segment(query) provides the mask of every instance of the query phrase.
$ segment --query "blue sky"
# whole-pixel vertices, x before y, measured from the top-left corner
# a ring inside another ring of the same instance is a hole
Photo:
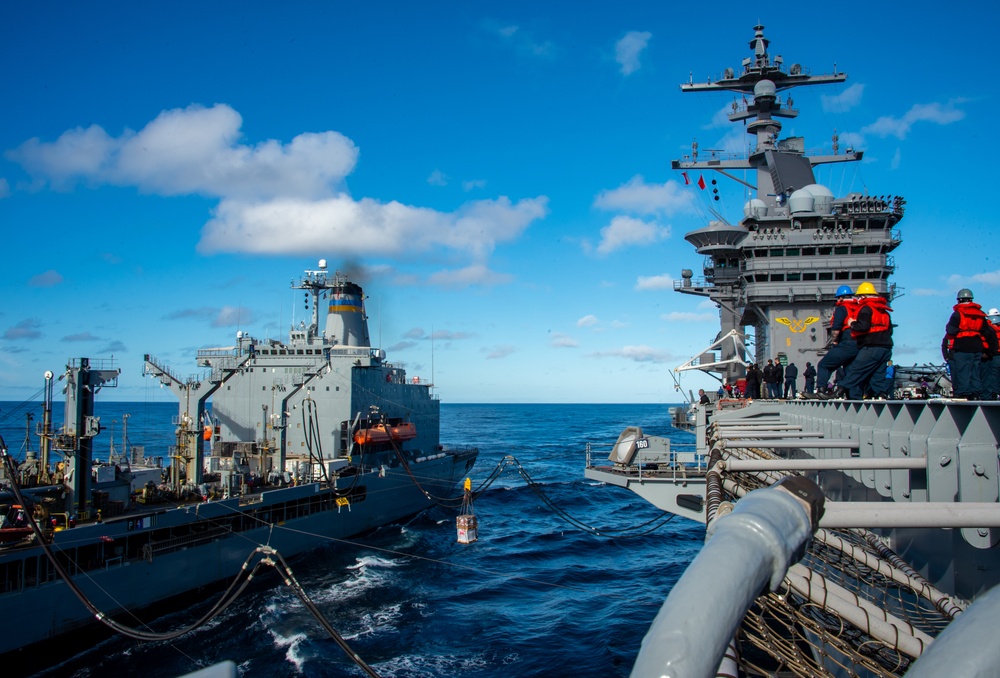
[[[708,193],[686,186],[670,166],[697,138],[701,149],[739,149],[740,139],[719,117],[732,95],[681,95],[678,84],[740,66],[757,20],[765,24],[772,51],[817,73],[845,70],[847,84],[793,91],[801,117],[786,124],[783,134],[805,135],[808,148],[829,148],[831,135],[866,152],[863,164],[821,170],[820,177],[838,196],[850,191],[904,195],[908,202],[894,280],[905,292],[895,303],[897,364],[934,362],[956,289],[969,285],[985,308],[1000,305],[1000,274],[991,187],[999,183],[987,119],[997,106],[989,53],[1000,10],[964,1],[920,7],[848,2],[766,14],[739,4],[550,2],[334,3],[42,3],[3,3],[0,32],[6,106],[0,131],[0,218],[6,242],[0,312],[0,400],[22,400],[40,391],[44,370],[60,372],[68,357],[114,358],[123,370],[118,389],[101,395],[116,400],[173,400],[142,374],[143,353],[151,353],[181,374],[194,374],[197,348],[230,345],[239,329],[261,338],[286,338],[289,323],[302,319],[301,300],[288,284],[320,259],[358,273],[367,294],[372,338],[412,374],[433,379],[444,402],[677,402],[669,372],[715,339],[717,310],[671,290],[683,267],[700,271],[701,258],[682,236],[708,222]],[[745,199],[741,187],[721,180],[721,210],[736,222]],[[687,377],[685,388],[709,386],[709,379]]]

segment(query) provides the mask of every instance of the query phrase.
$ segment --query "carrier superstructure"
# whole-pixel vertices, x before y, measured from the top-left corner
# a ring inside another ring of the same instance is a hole
[[[849,148],[841,151],[836,133],[829,153],[809,156],[802,137],[780,138],[781,120],[798,116],[790,90],[796,87],[845,82],[847,74],[810,75],[800,63],[786,64],[781,56],[771,56],[763,26],[757,25],[750,46],[752,55],[743,59],[740,69],[726,68],[719,78],[681,84],[682,93],[734,92],[729,121],[744,124],[749,138],[748,153],[728,157],[716,150],[703,158],[695,142],[689,155],[672,163],[673,168],[687,173],[688,177],[708,175],[714,188],[718,181],[737,181],[751,194],[737,223],[720,218],[684,235],[704,258],[703,277],[695,278],[693,270],[685,269],[673,288],[680,292],[708,297],[720,307],[720,337],[733,331],[752,338],[752,354],[744,356],[731,344],[723,345],[719,369],[730,380],[743,375],[743,361],[760,363],[775,356],[800,365],[807,361],[815,363],[829,341],[828,329],[837,287],[870,281],[879,293],[892,298],[897,291],[888,279],[896,267],[891,252],[902,242],[896,226],[903,216],[905,200],[898,196],[871,196],[855,192],[836,199],[830,189],[816,182],[815,166],[860,161],[864,152]]]

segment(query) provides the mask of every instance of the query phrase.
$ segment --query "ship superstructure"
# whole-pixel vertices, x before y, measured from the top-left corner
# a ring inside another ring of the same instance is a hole
[[[291,288],[302,291],[309,318],[290,328],[288,341],[260,340],[240,331],[233,346],[198,350],[197,365],[208,370],[204,377],[180,379],[151,356],[146,356],[146,372],[160,379],[177,394],[181,405],[178,421],[187,433],[178,442],[176,452],[186,463],[186,475],[192,485],[202,484],[203,473],[225,471],[235,460],[246,459],[255,474],[265,477],[288,473],[295,477],[303,469],[319,469],[315,464],[337,464],[355,452],[355,432],[379,423],[411,423],[416,433],[405,445],[418,456],[436,453],[440,402],[432,396],[430,382],[416,377],[408,379],[405,370],[386,361],[386,351],[371,346],[363,290],[341,273],[328,271],[324,260],[316,270],[308,270]],[[205,407],[211,398],[211,412]]]
[[[753,337],[753,355],[742,356],[733,344],[723,345],[719,369],[730,381],[743,374],[743,361],[758,362],[777,357],[794,363],[815,362],[828,343],[828,329],[837,287],[844,285],[854,286],[869,280],[879,293],[892,299],[896,288],[887,280],[894,270],[893,250],[902,242],[896,226],[903,216],[905,200],[898,196],[871,196],[855,193],[836,199],[830,189],[818,183],[813,169],[818,165],[861,161],[864,152],[848,148],[841,154],[836,133],[830,154],[809,156],[802,137],[780,138],[781,120],[798,116],[789,90],[796,87],[845,82],[847,74],[810,75],[799,63],[786,64],[781,56],[771,56],[763,25],[758,25],[750,42],[751,56],[744,58],[739,69],[726,68],[720,78],[682,84],[682,92],[733,92],[735,96],[728,118],[732,123],[743,123],[750,140],[749,153],[728,158],[717,152],[701,158],[695,142],[691,154],[671,164],[690,176],[697,171],[741,183],[754,195],[744,204],[742,220],[734,224],[721,218],[684,236],[705,257],[702,279],[686,268],[674,290],[707,297],[720,306],[720,337],[732,331]]]

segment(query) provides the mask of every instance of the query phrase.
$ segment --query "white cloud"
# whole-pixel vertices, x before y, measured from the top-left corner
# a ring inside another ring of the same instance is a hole
[[[54,270],[49,270],[41,274],[32,277],[29,281],[29,285],[32,287],[52,287],[63,282],[63,276]]]
[[[502,345],[494,347],[493,349],[484,349],[487,354],[486,359],[501,359],[510,355],[516,351],[516,347],[509,345]]]
[[[901,165],[901,149],[897,148],[891,160],[890,165],[890,169],[894,170],[898,169]]]
[[[462,182],[463,191],[468,192],[475,189],[485,188],[486,184],[487,184],[486,180],[470,180]]]
[[[1000,285],[1000,270],[980,273],[971,276],[953,275],[949,276],[947,280],[947,285],[956,290],[962,287],[966,287],[970,285],[980,284],[990,286],[996,286]]]
[[[615,216],[609,225],[601,229],[601,240],[595,251],[600,255],[606,255],[621,248],[633,245],[648,245],[669,237],[671,229],[661,226],[655,222],[647,222],[627,216]]]
[[[862,83],[854,83],[839,94],[835,95],[821,95],[822,111],[827,112],[843,113],[850,110],[859,104],[862,98],[865,85]]]
[[[473,333],[461,332],[455,332],[447,330],[437,330],[427,337],[430,339],[450,341],[453,340],[463,340],[473,338],[477,336]]]
[[[889,116],[883,116],[871,124],[862,129],[862,134],[870,134],[880,137],[894,136],[901,140],[905,138],[915,123],[920,122],[928,122],[940,125],[947,125],[964,119],[965,112],[957,108],[958,104],[965,103],[961,98],[944,103],[916,104],[900,118]]]
[[[668,274],[664,274],[657,276],[639,276],[634,289],[638,291],[653,290],[673,289],[674,279]]]
[[[439,286],[446,287],[491,286],[507,284],[513,280],[513,276],[496,272],[481,264],[474,264],[461,269],[442,271],[429,276],[428,283]]]
[[[636,175],[628,182],[615,189],[602,191],[594,200],[594,206],[600,209],[611,211],[621,211],[644,215],[653,214],[670,215],[689,211],[692,205],[693,195],[678,182],[669,180],[663,184],[647,184],[641,175]]]
[[[255,319],[252,312],[248,309],[244,307],[223,306],[211,323],[213,327],[233,327],[246,326],[253,323]]]
[[[499,37],[519,54],[535,57],[550,58],[554,56],[556,51],[554,43],[550,41],[537,40],[529,32],[524,30],[519,25],[498,25],[490,21],[483,22],[487,29]]]
[[[625,346],[620,349],[610,351],[596,352],[589,355],[597,358],[614,357],[623,358],[637,362],[644,363],[650,362],[657,363],[664,363],[676,360],[676,357],[668,352],[650,347],[645,345],[637,346]]]
[[[570,336],[560,333],[552,333],[549,342],[550,346],[557,348],[574,348],[578,346],[578,342]]]
[[[728,117],[733,111],[732,104],[726,104],[716,111],[709,123],[702,125],[702,129],[715,129],[722,128],[728,130],[732,124]],[[685,147],[684,152],[689,150]]]
[[[334,131],[300,134],[286,144],[272,139],[252,146],[241,142],[241,115],[224,103],[208,108],[197,106],[163,112],[138,132],[128,131],[114,138],[98,126],[69,130],[52,143],[31,139],[6,155],[20,164],[40,183],[61,187],[79,182],[137,187],[141,191],[165,195],[198,194],[220,198],[211,218],[204,226],[198,248],[202,253],[243,252],[262,254],[311,254],[320,249],[337,256],[372,256],[408,259],[438,248],[454,250],[482,265],[498,243],[516,240],[531,223],[548,213],[545,196],[513,202],[506,197],[469,202],[452,212],[349,196],[343,182],[356,165],[359,150],[350,139]],[[447,180],[441,173],[436,180]]]
[[[383,203],[367,198],[356,200],[345,194],[323,200],[277,199],[267,202],[222,201],[215,212],[215,217],[205,225],[198,248],[202,252],[236,251],[260,253],[305,254],[318,250],[334,251],[339,255],[355,256],[373,254],[403,259],[411,258],[435,247],[444,247],[465,252],[478,259],[489,256],[497,243],[515,240],[531,222],[547,213],[546,198],[522,200],[514,204],[506,197],[469,203],[453,213],[443,213],[427,208],[408,206],[395,201]]]
[[[42,337],[41,326],[41,321],[35,318],[28,318],[7,329],[2,336],[3,339],[8,340],[37,339]]]
[[[590,314],[580,318],[576,323],[577,327],[588,327],[593,326],[599,323],[599,319],[594,315]]]
[[[401,352],[409,349],[418,346],[417,342],[409,341],[403,341],[397,343],[390,346],[386,349],[389,353]]]
[[[4,178],[0,178],[0,199],[7,198],[10,194],[10,189],[8,181]]]
[[[865,147],[865,138],[861,133],[847,132],[843,133],[839,133],[839,142],[841,147],[845,149],[859,149]]]
[[[427,179],[428,184],[436,186],[446,186],[448,183],[448,179],[446,175],[439,170],[435,169]]]
[[[718,313],[671,312],[666,314],[661,314],[661,319],[670,322],[713,322],[719,319]]]
[[[127,346],[122,342],[116,340],[101,348],[97,353],[102,354],[114,354],[127,352]]]
[[[640,56],[647,46],[651,36],[650,32],[630,31],[615,44],[615,57],[621,68],[621,73],[626,76],[636,71],[641,67]]]
[[[272,139],[250,147],[239,143],[242,117],[229,106],[221,104],[208,108],[198,106],[164,111],[137,133],[127,130],[119,137],[111,137],[99,126],[69,130],[52,143],[31,139],[7,154],[7,158],[22,164],[31,175],[62,187],[79,180],[125,186],[135,186],[143,191],[164,195],[200,194],[217,197],[267,199],[282,195],[312,198],[325,196],[354,169],[359,152],[351,140],[336,132],[306,133],[297,136],[287,145]]]

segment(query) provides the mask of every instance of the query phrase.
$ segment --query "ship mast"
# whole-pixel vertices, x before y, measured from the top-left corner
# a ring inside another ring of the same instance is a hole
[[[743,123],[754,144],[743,157],[726,157],[718,150],[699,157],[697,141],[688,156],[672,161],[672,168],[689,174],[713,171],[757,191],[743,207],[743,219],[733,224],[712,210],[717,219],[683,236],[704,256],[703,279],[696,279],[693,270],[684,269],[674,291],[711,298],[720,308],[720,336],[743,340],[716,344],[692,362],[677,369],[701,369],[731,380],[743,375],[746,362],[777,358],[783,363],[817,361],[824,353],[829,340],[828,325],[837,287],[870,281],[880,293],[891,298],[895,289],[886,282],[895,268],[890,252],[902,242],[894,226],[902,219],[905,201],[900,197],[851,194],[837,199],[828,188],[817,183],[813,169],[816,165],[860,161],[864,152],[849,148],[841,155],[838,137],[834,131],[832,155],[806,155],[803,137],[779,138],[782,120],[798,116],[791,95],[780,95],[795,87],[844,83],[848,76],[841,72],[812,76],[797,62],[787,68],[781,56],[771,56],[763,25],[756,25],[749,46],[752,54],[742,60],[740,69],[726,68],[720,79],[681,84],[682,92],[726,91],[737,94],[728,117],[732,123]],[[754,185],[729,173],[738,170],[754,172]],[[753,329],[752,356],[743,347],[749,344],[748,327]],[[704,178],[699,176],[698,185],[705,189]]]
[[[782,143],[777,139],[783,125],[776,118],[792,119],[798,116],[791,96],[781,99],[778,93],[800,86],[835,84],[844,82],[848,76],[842,72],[820,75],[809,75],[797,62],[786,69],[781,55],[772,58],[768,51],[770,41],[763,35],[764,25],[757,25],[750,46],[753,56],[744,58],[739,75],[731,68],[726,68],[721,79],[698,83],[692,80],[679,86],[682,92],[730,91],[741,95],[741,100],[734,100],[728,119],[733,123],[745,121],[747,133],[755,137],[756,145],[747,158],[724,158],[716,156],[699,161],[696,141],[692,146],[692,154],[672,163],[672,169],[713,171],[745,184],[726,170],[756,170],[757,197],[770,205],[782,204],[792,191],[807,184],[791,185],[781,181],[775,182],[771,168],[780,163],[791,169],[793,162],[786,162],[774,152],[792,152],[810,168],[821,164],[860,161],[864,152],[850,149],[844,154],[804,157],[803,149],[794,143]],[[796,172],[794,176],[803,176],[803,172]]]

